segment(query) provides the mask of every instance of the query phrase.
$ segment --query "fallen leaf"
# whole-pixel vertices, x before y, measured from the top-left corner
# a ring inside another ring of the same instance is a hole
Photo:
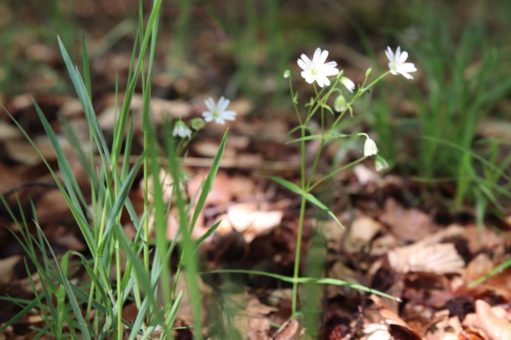
[[[1,259],[0,260],[0,283],[6,283],[10,282],[12,278],[14,273],[13,271],[14,267],[19,261],[21,257],[20,255],[16,255]]]
[[[278,309],[274,307],[262,304],[257,298],[251,297],[243,311],[235,315],[233,319],[233,323],[236,328],[240,332],[243,339],[258,340],[270,339],[267,333],[271,328],[271,324],[268,315],[273,312],[277,311]]]
[[[497,307],[491,307],[489,304],[482,300],[475,301],[476,313],[467,315],[463,323],[469,326],[481,329],[493,340],[498,340],[511,339],[511,323],[509,320],[510,316],[504,309]]]
[[[421,272],[441,274],[452,273],[458,273],[464,268],[464,262],[457,252],[453,244],[448,243],[444,244],[430,244],[418,243],[410,246],[399,247],[389,253],[388,258],[391,266],[395,271],[403,273],[412,272]]]
[[[243,234],[246,242],[249,243],[257,236],[266,234],[281,223],[283,215],[283,211],[264,211],[258,210],[256,203],[242,203],[240,204],[233,205],[228,208],[227,215],[229,221],[235,230]]]
[[[437,228],[429,215],[417,209],[405,209],[394,200],[389,198],[385,203],[384,211],[380,218],[381,221],[389,226],[394,235],[395,235],[400,239],[406,241],[417,241],[433,233]]]
[[[363,216],[355,219],[350,227],[344,244],[348,252],[355,252],[359,251],[369,243],[378,232],[382,229],[382,225],[377,221],[369,217]]]
[[[299,326],[300,328],[299,322],[295,319],[290,319],[282,325],[274,335],[272,339],[273,340],[293,340],[298,339],[299,333]]]

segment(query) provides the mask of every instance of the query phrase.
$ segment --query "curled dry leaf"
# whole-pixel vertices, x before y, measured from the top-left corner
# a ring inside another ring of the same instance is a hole
[[[423,272],[441,274],[460,272],[464,266],[464,261],[457,252],[453,244],[431,244],[417,243],[410,246],[401,247],[389,252],[388,257],[390,264],[395,271],[403,273],[412,272]]]
[[[492,340],[511,339],[511,323],[509,320],[510,316],[504,309],[497,307],[491,307],[489,304],[482,300],[477,300],[475,304],[476,309],[476,313],[467,315],[463,323],[468,326],[482,329]]]

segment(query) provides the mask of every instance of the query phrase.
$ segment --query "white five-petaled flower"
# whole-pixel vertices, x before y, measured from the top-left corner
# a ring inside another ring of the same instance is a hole
[[[407,51],[402,51],[399,45],[395,53],[388,46],[385,53],[389,61],[388,66],[391,74],[395,75],[400,74],[407,79],[413,79],[413,77],[409,74],[418,70],[413,63],[406,62],[408,55]]]
[[[173,136],[178,136],[182,138],[190,138],[191,136],[192,131],[191,130],[182,120],[180,120],[176,122],[176,123],[173,130]]]
[[[236,115],[237,114],[233,111],[226,110],[231,101],[223,97],[220,98],[216,104],[211,97],[204,101],[208,111],[201,113],[207,123],[213,121],[218,124],[224,124],[226,120],[234,120]]]
[[[367,136],[364,145],[364,157],[368,157],[376,155],[378,153],[378,149],[376,143],[371,138]]]
[[[322,50],[319,48],[317,48],[314,53],[312,60],[303,53],[297,61],[299,66],[302,70],[301,75],[307,83],[311,84],[315,81],[319,87],[322,87],[330,85],[330,81],[327,77],[336,75],[340,72],[337,68],[337,63],[334,61],[326,62],[329,52],[326,50]]]
[[[355,83],[350,79],[346,77],[342,77],[341,80],[341,82],[348,91],[352,93],[355,88]]]

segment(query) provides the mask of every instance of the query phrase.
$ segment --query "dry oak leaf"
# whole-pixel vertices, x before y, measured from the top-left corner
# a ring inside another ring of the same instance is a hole
[[[407,241],[417,241],[431,234],[437,229],[430,216],[423,212],[417,209],[405,209],[394,200],[389,198],[385,203],[384,211],[380,218],[382,222],[390,226],[393,233],[400,239]]]
[[[503,308],[495,307],[491,307],[489,304],[482,300],[475,301],[476,313],[467,315],[463,323],[466,325],[481,329],[493,340],[504,340],[511,339],[511,323],[509,319],[510,315]]]
[[[464,261],[457,252],[453,244],[449,243],[443,244],[428,244],[423,242],[398,248],[388,253],[388,257],[391,267],[396,271],[401,273],[414,272],[423,272],[440,274],[453,273],[458,273],[464,268]]]

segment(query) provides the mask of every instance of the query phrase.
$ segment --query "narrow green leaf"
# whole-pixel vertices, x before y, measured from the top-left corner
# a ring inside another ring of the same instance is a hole
[[[224,151],[227,140],[228,129],[224,134],[213,162],[212,166],[206,179],[203,184],[200,196],[199,196],[189,227],[192,231],[202,210],[206,201],[208,195],[212,187],[215,178],[219,168],[221,159]]]
[[[325,285],[346,286],[350,288],[368,293],[378,295],[390,299],[397,301],[401,301],[401,299],[385,293],[362,285],[341,280],[332,278],[322,278],[304,277],[300,277],[296,279],[296,283],[312,283]],[[202,275],[207,274],[216,274],[214,273],[223,274],[221,273],[230,274],[244,274],[268,277],[289,283],[294,283],[295,281],[293,277],[290,277],[273,273],[252,270],[234,269],[221,269],[217,270],[214,270],[201,273]]]
[[[279,177],[274,176],[270,176],[271,179],[276,182],[282,186],[295,193],[303,196],[306,200],[320,209],[330,216],[341,228],[345,228],[333,212],[324,204],[320,201],[314,196],[310,193],[305,191],[295,184],[284,179]]]

